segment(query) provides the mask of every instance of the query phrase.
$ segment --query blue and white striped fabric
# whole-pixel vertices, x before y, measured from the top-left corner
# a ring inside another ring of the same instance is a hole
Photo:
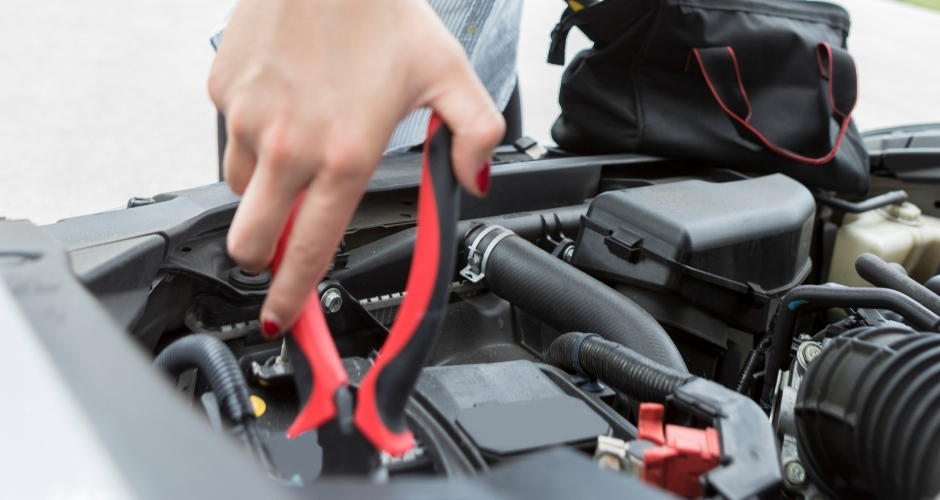
[[[499,109],[504,109],[516,84],[516,59],[523,0],[428,0],[448,28],[462,44],[475,70]],[[391,153],[403,151],[423,142],[430,114],[429,109],[419,109],[408,116],[397,127],[392,136],[386,152]],[[213,46],[218,48],[225,26],[224,22],[217,30],[211,39]]]

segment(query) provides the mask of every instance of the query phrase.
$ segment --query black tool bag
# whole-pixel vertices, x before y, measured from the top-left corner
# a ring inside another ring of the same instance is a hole
[[[784,0],[605,0],[576,12],[568,8],[553,32],[549,63],[564,64],[565,41],[571,28],[577,26],[594,42],[594,48],[580,52],[564,72],[560,94],[561,114],[552,128],[552,137],[563,149],[580,153],[639,153],[691,160],[758,172],[781,172],[811,186],[849,194],[866,194],[869,188],[868,156],[851,116],[858,97],[856,64],[845,49],[850,22],[845,9],[825,2]]]

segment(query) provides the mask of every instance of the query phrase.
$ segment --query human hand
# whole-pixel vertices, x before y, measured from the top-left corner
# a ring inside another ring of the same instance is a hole
[[[259,272],[271,264],[279,237],[297,195],[305,193],[278,275],[274,278],[261,313],[263,333],[271,337],[290,327],[326,270],[397,123],[415,108],[431,107],[453,132],[452,159],[457,180],[472,194],[484,196],[489,184],[489,159],[505,128],[504,120],[471,67],[462,48],[424,0],[241,0],[233,13],[209,77],[209,93],[216,106],[225,115],[229,134],[224,163],[227,182],[242,199],[227,236],[229,255],[247,271]]]

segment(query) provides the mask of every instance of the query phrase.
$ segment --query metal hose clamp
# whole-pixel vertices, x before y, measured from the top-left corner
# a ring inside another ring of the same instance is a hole
[[[458,273],[472,283],[476,283],[482,280],[485,275],[485,270],[487,262],[492,251],[499,242],[508,237],[516,234],[502,226],[496,225],[491,225],[480,232],[468,248],[467,257],[467,266]],[[499,234],[484,248],[478,248],[478,246],[486,235],[497,230],[502,230],[503,232]]]

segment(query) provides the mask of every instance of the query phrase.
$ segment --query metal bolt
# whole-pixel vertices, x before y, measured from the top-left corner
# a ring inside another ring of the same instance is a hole
[[[800,485],[804,483],[806,479],[806,474],[804,469],[800,462],[795,460],[786,463],[784,467],[785,478],[791,485]]]
[[[563,254],[563,260],[566,262],[570,263],[573,256],[574,248],[573,244],[566,249],[565,250]]]
[[[324,292],[321,298],[321,305],[326,313],[336,313],[342,307],[343,301],[341,293],[335,288],[331,288]]]
[[[805,360],[807,364],[811,362],[816,357],[822,353],[822,348],[818,345],[814,343],[809,343],[803,350],[803,355]]]

